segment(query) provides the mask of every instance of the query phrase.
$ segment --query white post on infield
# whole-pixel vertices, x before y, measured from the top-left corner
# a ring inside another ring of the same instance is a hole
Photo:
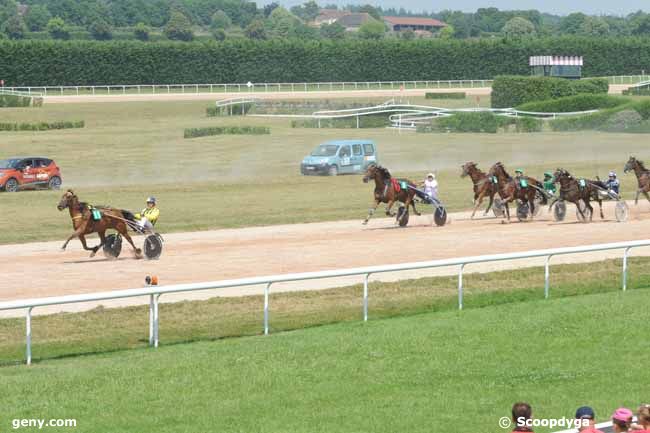
[[[364,277],[364,281],[363,300],[363,314],[364,322],[368,320],[368,284],[370,273],[366,273]]]
[[[548,299],[549,295],[549,291],[550,283],[549,285],[550,272],[550,268],[549,263],[552,256],[553,255],[549,255],[546,257],[545,264],[545,282],[544,295],[545,299]]]
[[[458,277],[458,309],[461,310],[463,309],[463,272],[465,265],[464,263],[460,265]]]
[[[622,291],[626,291],[627,287],[627,283],[628,263],[628,258],[630,247],[628,247],[624,249],[623,261],[622,280]]]
[[[26,364],[31,365],[32,356],[31,349],[31,337],[32,333],[31,328],[31,314],[33,307],[27,308],[26,317]]]
[[[153,344],[156,349],[159,345],[159,299],[161,295],[162,294],[155,294],[153,300],[154,298],[154,327],[153,325],[154,333],[154,339]]]
[[[269,333],[269,295],[271,284],[270,282],[266,284],[264,292],[264,335],[268,335]]]
[[[149,345],[152,346],[154,342],[154,296],[152,293],[149,297]]]

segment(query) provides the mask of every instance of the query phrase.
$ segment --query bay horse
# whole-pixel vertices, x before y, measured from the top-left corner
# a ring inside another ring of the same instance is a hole
[[[69,242],[76,237],[78,237],[84,249],[91,252],[90,257],[94,257],[97,251],[105,244],[106,238],[105,234],[108,229],[114,229],[122,235],[130,244],[133,248],[137,258],[140,258],[142,253],[140,249],[135,246],[127,230],[127,225],[124,220],[134,220],[133,215],[128,211],[106,207],[95,207],[103,213],[98,221],[93,218],[91,206],[84,202],[80,202],[75,193],[71,190],[67,190],[60,199],[57,209],[61,212],[68,207],[74,231],[68,238],[60,249],[65,250]],[[85,235],[97,232],[101,242],[96,246],[92,247],[87,247]]]
[[[373,178],[375,183],[373,206],[369,210],[368,215],[362,224],[366,225],[376,210],[380,203],[387,203],[386,212],[386,216],[396,216],[391,211],[393,204],[397,201],[404,203],[406,210],[411,206],[416,215],[421,215],[416,209],[414,200],[415,194],[415,190],[400,188],[400,192],[396,192],[393,182],[393,179],[388,169],[376,164],[372,164],[368,166],[362,182],[367,183]],[[395,179],[399,182],[407,182],[409,186],[416,187],[415,183],[407,179]]]
[[[642,161],[639,160],[632,156],[631,155],[624,168],[624,173],[628,173],[630,171],[634,171],[637,178],[638,186],[635,198],[635,205],[639,204],[638,203],[639,195],[642,194],[645,196],[648,201],[650,201],[650,195],[649,197],[650,187],[650,170],[646,169]]]
[[[599,195],[599,187],[607,191],[606,185],[602,181],[596,180],[583,179],[584,185],[581,185],[581,181],[575,178],[565,169],[558,168],[553,175],[553,182],[560,183],[559,195],[553,200],[549,206],[549,211],[556,202],[560,200],[564,200],[575,204],[579,213],[584,221],[586,218],[578,203],[581,199],[585,203],[586,208],[590,210],[590,216],[589,221],[592,221],[593,215],[593,208],[590,202],[592,200],[597,201],[599,205],[600,215],[601,219],[604,219],[602,204],[602,200]]]
[[[528,187],[521,187],[517,185],[517,181],[509,175],[504,166],[501,162],[497,162],[491,168],[488,174],[489,177],[496,177],[497,181],[497,191],[503,202],[505,209],[505,215],[510,223],[509,203],[518,200],[528,204],[532,220],[535,208],[534,201],[538,191],[533,186],[540,188],[544,186],[534,178],[528,177],[524,177],[528,183]],[[542,196],[543,204],[546,204],[546,197]]]
[[[470,161],[462,165],[462,170],[461,177],[465,177],[469,176],[473,183],[474,197],[474,202],[475,206],[470,219],[473,219],[477,210],[486,196],[489,197],[489,203],[483,215],[487,215],[493,204],[494,196],[497,192],[497,186],[488,175],[478,168],[476,163]]]

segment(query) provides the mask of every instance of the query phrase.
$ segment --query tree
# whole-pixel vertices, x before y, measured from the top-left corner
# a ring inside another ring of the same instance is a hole
[[[320,34],[323,38],[332,39],[343,39],[345,36],[345,27],[338,23],[339,22],[335,22],[331,24],[323,24],[320,28]]]
[[[280,6],[277,2],[273,2],[264,6],[263,11],[264,17],[267,18],[268,18],[271,13],[275,9]]]
[[[582,26],[587,16],[582,13],[572,13],[563,18],[560,23],[560,32],[567,34],[579,34]]]
[[[594,17],[588,16],[583,22],[580,27],[580,34],[592,36],[601,36],[609,34],[610,30],[609,24],[603,19],[598,17]]]
[[[194,38],[194,36],[189,19],[184,14],[179,11],[173,11],[170,16],[170,19],[164,28],[163,32],[167,38],[171,40],[190,41]]]
[[[635,35],[650,35],[650,14],[639,14],[633,18],[631,24],[631,33]]]
[[[17,9],[17,5],[16,1],[12,0],[0,0],[0,23],[3,23],[11,17],[18,13]]]
[[[383,22],[378,21],[374,19],[370,19],[364,23],[359,27],[358,33],[360,38],[367,39],[382,39],[386,31],[386,28]]]
[[[27,30],[27,28],[21,16],[16,13],[8,18],[2,25],[1,30],[5,35],[11,39],[23,39]]]
[[[455,30],[453,26],[449,24],[446,25],[446,26],[441,29],[438,33],[438,36],[442,39],[450,39],[454,37]]]
[[[501,31],[505,38],[518,38],[535,35],[535,28],[533,24],[525,18],[519,17],[514,17],[505,23]]]
[[[367,4],[362,6],[357,10],[362,13],[367,13],[373,18],[378,21],[382,21],[382,18],[380,10],[369,4]]]
[[[70,38],[70,32],[68,27],[63,19],[59,17],[56,17],[49,20],[46,27],[46,30],[50,35],[53,39],[57,39],[66,40]]]
[[[263,21],[259,19],[255,19],[245,28],[245,34],[248,38],[253,39],[257,39],[261,40],[267,38],[266,30]]]
[[[144,22],[140,22],[135,26],[134,31],[134,35],[136,39],[143,41],[147,41],[149,40],[150,28],[143,23]]]
[[[272,34],[272,36],[285,38],[289,36],[300,23],[300,20],[283,7],[278,7],[271,13],[267,21],[269,30]]]
[[[296,16],[306,21],[312,21],[318,16],[320,12],[320,8],[317,3],[313,0],[309,0],[301,5],[295,6],[291,8],[291,12]]]
[[[217,29],[213,29],[212,34],[215,40],[220,41],[222,41],[226,39],[226,34],[225,30],[220,28],[215,28]]]
[[[45,5],[31,5],[24,16],[25,22],[30,31],[40,31],[44,30],[47,24],[51,17],[49,11]]]
[[[211,20],[211,29],[215,30],[220,29],[224,30],[228,28],[233,24],[229,16],[222,10],[219,10],[213,14]]]
[[[102,20],[96,20],[90,25],[88,29],[92,36],[96,40],[108,40],[112,39],[112,30],[109,24]]]

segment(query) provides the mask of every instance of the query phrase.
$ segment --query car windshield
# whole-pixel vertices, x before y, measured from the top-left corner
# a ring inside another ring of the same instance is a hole
[[[0,169],[6,169],[15,168],[15,167],[21,159],[7,159],[5,160],[0,160]]]
[[[336,155],[339,146],[337,145],[319,145],[311,154],[311,156],[325,156],[327,157]]]

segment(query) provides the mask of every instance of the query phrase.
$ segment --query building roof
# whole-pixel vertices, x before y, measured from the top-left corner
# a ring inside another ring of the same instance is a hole
[[[373,18],[367,13],[347,13],[335,21],[345,27],[358,27]]]
[[[386,22],[392,25],[415,26],[447,27],[447,25],[443,22],[432,18],[408,17],[384,16],[383,19]]]
[[[320,9],[319,14],[316,18],[317,20],[320,19],[326,19],[339,18],[344,15],[345,15],[351,12],[335,9]]]
[[[582,56],[531,56],[529,59],[529,66],[583,66],[583,60]]]

